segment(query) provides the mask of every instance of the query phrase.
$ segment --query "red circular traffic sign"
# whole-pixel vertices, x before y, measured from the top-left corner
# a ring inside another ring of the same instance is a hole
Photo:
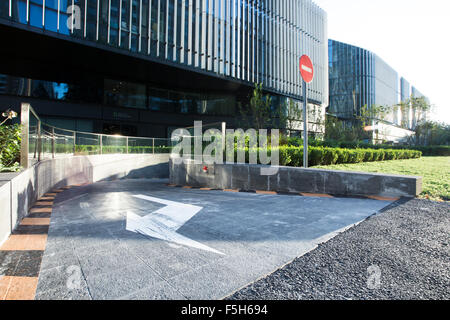
[[[300,59],[300,72],[303,79],[306,83],[308,83],[312,82],[314,75],[314,69],[313,64],[311,60],[307,55],[303,55]]]

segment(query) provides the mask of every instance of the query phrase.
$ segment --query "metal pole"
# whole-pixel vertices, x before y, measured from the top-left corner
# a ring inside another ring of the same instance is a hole
[[[226,122],[222,122],[222,149],[224,153],[226,149]]]
[[[52,128],[52,158],[55,158],[55,131],[53,127]]]
[[[76,150],[76,133],[74,130],[73,135],[73,153],[75,156]]]
[[[129,143],[129,139],[127,135],[126,140],[126,152],[128,155],[129,151],[128,145]]]
[[[100,155],[103,154],[103,153],[102,148],[103,150],[103,145],[102,141],[103,139],[103,135],[100,134],[99,136],[100,144]]]
[[[155,153],[155,138],[152,139],[153,143],[153,148],[152,149],[154,155]]]
[[[308,168],[308,122],[307,101],[307,85],[305,81],[303,81],[303,113],[304,141],[303,160],[304,168]]]
[[[26,103],[22,103],[21,106],[21,144],[20,161],[20,165],[25,169],[27,169],[29,165],[29,154],[28,156],[29,150],[29,115],[30,105]]]
[[[37,142],[38,148],[37,147],[38,153],[38,162],[42,161],[41,160],[42,143],[41,138],[41,122],[42,121],[38,120],[37,136],[38,136]]]

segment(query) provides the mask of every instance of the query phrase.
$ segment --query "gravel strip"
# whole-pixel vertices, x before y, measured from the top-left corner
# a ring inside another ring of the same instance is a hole
[[[247,299],[282,300],[310,300],[383,299],[450,299],[450,204],[415,199],[413,200],[403,200],[387,208],[381,213],[373,216],[357,226],[339,235],[328,242],[320,245],[317,249],[295,260],[287,266],[233,294],[228,299],[235,300]]]

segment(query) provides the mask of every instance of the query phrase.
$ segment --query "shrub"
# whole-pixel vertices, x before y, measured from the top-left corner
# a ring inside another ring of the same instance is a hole
[[[322,159],[324,163],[331,164],[336,164],[338,160],[339,156],[338,152],[336,152],[336,149],[330,148],[324,148],[323,151],[323,157]]]
[[[299,148],[289,149],[290,152],[291,164],[296,167],[300,167],[303,166],[303,148],[301,147],[297,147]]]
[[[280,147],[279,149],[280,161],[280,165],[285,166],[290,166],[291,164],[292,159],[288,148],[286,147]]]
[[[340,164],[353,163],[358,163],[370,161],[377,161],[401,159],[410,159],[419,158],[423,155],[420,151],[414,150],[399,150],[389,149],[385,150],[363,149],[349,149],[337,148],[315,147],[309,147],[309,166]],[[280,165],[284,166],[299,167],[303,166],[303,147],[285,146],[279,147],[280,161]],[[235,154],[237,153],[237,149],[235,149]],[[246,149],[246,155],[249,152]],[[248,154],[246,157],[248,162]]]
[[[373,145],[373,144],[361,141],[340,141],[332,139],[319,140],[311,139],[308,144],[313,147],[327,147],[332,148],[357,149],[394,150],[412,150],[421,151],[423,156],[450,156],[450,146],[445,145],[437,146],[396,146],[385,144]],[[302,139],[298,138],[288,138],[288,146],[299,146],[299,147],[303,145]],[[374,156],[373,161],[381,161],[379,160],[374,160],[377,158],[381,158],[382,155],[378,154]],[[395,159],[397,155],[404,156],[404,153],[395,153]]]
[[[2,168],[2,171],[8,171],[8,168],[11,168],[11,171],[15,171],[19,170],[20,154],[21,130],[20,125],[16,124],[17,125],[0,126],[0,164]]]
[[[323,159],[324,151],[323,147],[312,147],[307,151],[309,151],[308,156],[309,163],[311,166],[315,166],[320,165],[323,163]]]
[[[348,163],[349,153],[344,149],[337,148],[335,149],[338,156],[337,164],[343,164]]]
[[[378,161],[384,161],[386,156],[386,151],[384,149],[380,149],[379,151],[380,155]]]
[[[366,149],[365,151],[364,149],[365,154],[364,158],[364,162],[369,162],[373,161],[374,155],[374,151],[370,149]]]
[[[155,146],[154,148],[151,146],[129,146],[128,149],[128,153],[133,154],[141,154],[162,153],[171,153],[173,147],[163,146]],[[100,145],[77,145],[75,148],[76,154],[87,155],[100,154]],[[127,149],[126,146],[111,146],[104,145],[102,148],[102,154],[110,154],[119,153],[123,154],[127,153]],[[59,148],[56,144],[56,150],[62,152],[66,152],[68,153],[73,152],[73,146],[68,146],[68,150],[63,144]]]

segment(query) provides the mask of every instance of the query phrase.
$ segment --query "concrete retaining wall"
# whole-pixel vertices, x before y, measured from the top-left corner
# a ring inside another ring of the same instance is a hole
[[[367,173],[298,168],[288,167],[279,167],[278,173],[272,176],[262,176],[260,173],[263,166],[242,164],[223,164],[209,165],[207,174],[203,170],[204,165],[195,164],[191,161],[176,165],[171,158],[170,163],[170,180],[172,184],[221,189],[238,189],[246,191],[268,191],[297,193],[301,192],[351,196],[414,197],[422,193],[422,178],[418,177]]]
[[[0,174],[0,244],[7,238],[20,220],[28,214],[29,209],[39,197],[53,189],[76,184],[91,183],[107,179],[128,178],[168,178],[169,174],[168,166],[169,154],[160,155],[111,155],[79,156],[46,160],[39,163],[30,168],[19,173]]]

